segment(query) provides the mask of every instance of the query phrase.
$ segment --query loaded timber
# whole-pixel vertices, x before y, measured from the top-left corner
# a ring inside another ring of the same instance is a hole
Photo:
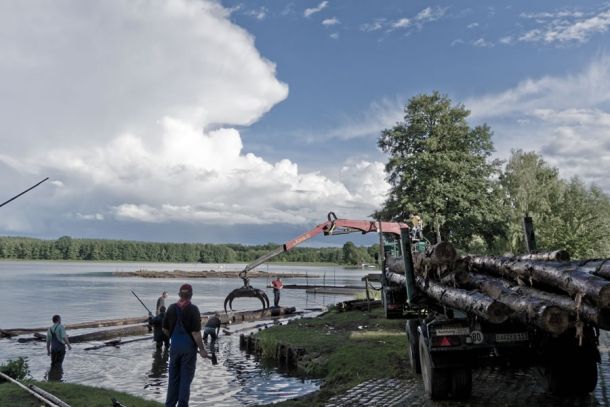
[[[494,364],[526,367],[533,366],[540,368],[549,391],[556,394],[579,395],[590,393],[597,384],[597,365],[600,361],[598,346],[599,329],[610,330],[610,262],[605,259],[573,261],[565,250],[511,257],[471,256],[457,257],[455,249],[445,242],[425,247],[412,241],[407,229],[399,235],[388,236],[391,242],[400,241],[400,245],[385,244],[386,255],[382,273],[384,307],[388,318],[405,317],[411,365],[416,373],[421,373],[426,393],[433,399],[464,399],[470,396],[472,388],[472,369],[484,365]],[[528,232],[533,240],[533,226],[529,225]]]

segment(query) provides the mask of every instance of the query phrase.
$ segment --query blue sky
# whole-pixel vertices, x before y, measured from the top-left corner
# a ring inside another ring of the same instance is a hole
[[[609,2],[521,1],[503,5],[496,2],[336,1],[244,1],[180,0],[131,3],[115,0],[97,4],[66,0],[52,3],[8,1],[0,3],[0,91],[7,96],[1,99],[0,202],[48,175],[51,180],[0,210],[0,234],[52,238],[64,236],[162,241],[263,243],[287,240],[323,221],[330,210],[345,218],[364,219],[382,204],[387,187],[383,166],[387,158],[375,147],[379,132],[402,119],[402,109],[411,96],[438,90],[471,110],[470,125],[490,124],[498,158],[506,159],[512,149],[536,150],[566,178],[577,175],[610,193],[610,57],[608,53],[610,10]],[[334,244],[329,239],[318,239],[313,244]]]

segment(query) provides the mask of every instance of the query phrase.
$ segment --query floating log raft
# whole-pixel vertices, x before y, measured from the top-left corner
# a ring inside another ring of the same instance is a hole
[[[100,341],[118,337],[141,335],[149,334],[149,331],[148,325],[137,325],[126,327],[97,331],[79,335],[69,335],[69,340],[71,344],[93,341]],[[46,334],[35,333],[32,338],[19,338],[18,342],[22,343],[34,341],[46,341]]]
[[[178,278],[182,279],[197,278],[239,278],[241,271],[236,270],[230,271],[218,271],[214,270],[192,271],[175,270],[171,271],[162,271],[139,270],[127,272],[117,271],[112,273],[112,275],[122,277],[160,278]],[[284,278],[319,278],[319,275],[310,275],[306,273],[271,273],[255,270],[248,271],[248,278],[264,278],[273,279],[277,277]]]
[[[270,307],[272,308],[246,311],[237,311],[227,313],[223,312],[201,314],[202,324],[205,324],[210,316],[217,315],[223,324],[238,324],[244,322],[297,314],[296,307]],[[79,335],[69,335],[69,339],[71,343],[78,343],[92,341],[102,341],[120,337],[143,335],[149,334],[150,330],[147,323],[112,329],[102,330]],[[18,338],[19,343],[35,341],[42,341],[46,340],[46,335],[38,332],[46,332],[47,328],[40,329],[29,338]],[[16,332],[16,330],[10,329],[6,332]],[[24,333],[33,333],[29,330]]]
[[[148,317],[130,317],[130,318],[99,320],[87,322],[70,324],[66,324],[65,328],[70,330],[74,329],[95,328],[114,326],[131,325],[144,323],[148,323]],[[16,328],[0,330],[0,338],[17,336],[37,332],[45,332],[49,327],[37,327],[35,328]]]

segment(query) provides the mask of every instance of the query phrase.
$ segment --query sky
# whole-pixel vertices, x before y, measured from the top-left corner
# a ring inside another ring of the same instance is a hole
[[[149,241],[258,244],[287,241],[325,221],[329,210],[341,218],[366,219],[383,204],[388,188],[384,166],[389,158],[376,147],[380,132],[402,120],[405,103],[413,96],[438,91],[470,109],[469,125],[490,125],[497,158],[506,160],[513,149],[536,151],[565,178],[576,176],[610,194],[610,23],[609,1],[514,1],[506,5],[493,1],[416,1],[158,0],[85,2],[77,0],[3,0],[0,9],[0,203],[48,176],[50,180],[0,209],[0,235],[55,239],[61,236]],[[328,246],[336,243],[321,237],[308,244]]]

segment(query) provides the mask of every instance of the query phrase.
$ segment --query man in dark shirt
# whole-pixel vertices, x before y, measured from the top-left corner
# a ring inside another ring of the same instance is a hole
[[[164,343],[166,351],[169,349],[169,337],[166,336],[162,329],[162,323],[165,316],[166,308],[165,306],[161,306],[158,313],[155,317],[149,316],[149,325],[153,326],[154,334],[153,338],[156,343],[157,350],[161,350]]]
[[[208,356],[204,348],[201,333],[201,317],[198,307],[191,303],[192,293],[192,286],[184,283],[180,288],[178,302],[170,305],[163,320],[163,331],[170,339],[170,356],[168,386],[165,407],[175,407],[177,402],[179,407],[188,406],[190,391],[190,386],[194,376],[196,366],[197,352],[204,358]]]
[[[208,334],[211,338],[211,343],[215,342],[218,336],[220,330],[221,324],[221,320],[219,319],[217,314],[209,317],[207,322],[204,328],[203,341],[207,342]]]

